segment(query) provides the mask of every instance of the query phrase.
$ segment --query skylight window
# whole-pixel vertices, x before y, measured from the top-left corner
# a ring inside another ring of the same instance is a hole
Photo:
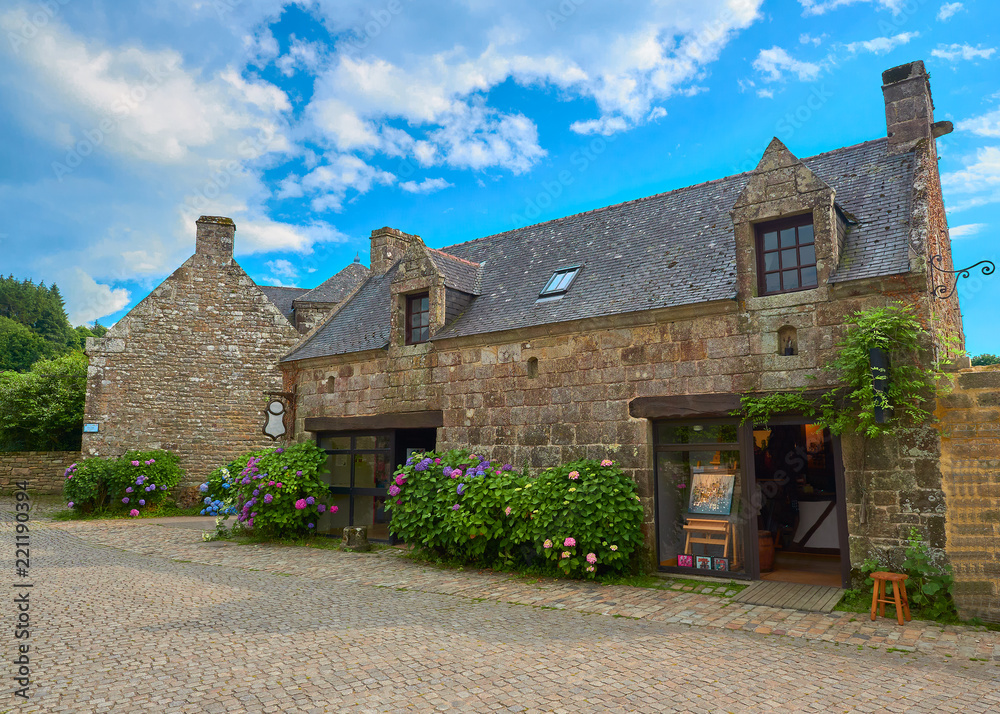
[[[576,277],[582,266],[573,266],[575,267],[562,268],[555,271],[550,279],[543,289],[539,294],[539,298],[544,298],[560,296],[566,293]]]

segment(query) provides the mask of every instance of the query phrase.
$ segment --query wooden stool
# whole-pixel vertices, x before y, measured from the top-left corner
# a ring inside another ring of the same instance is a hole
[[[871,612],[871,620],[876,620],[876,608],[878,608],[880,617],[885,617],[885,604],[893,604],[896,609],[896,616],[899,625],[904,625],[904,613],[906,622],[912,619],[911,618],[905,584],[905,580],[908,579],[908,575],[888,572],[873,572],[871,576],[874,582]],[[893,600],[886,597],[886,582],[893,582]]]

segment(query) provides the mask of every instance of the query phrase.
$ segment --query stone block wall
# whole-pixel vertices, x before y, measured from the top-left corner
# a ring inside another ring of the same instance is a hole
[[[637,483],[646,509],[645,536],[654,543],[653,458],[649,420],[630,417],[629,402],[636,397],[745,393],[823,384],[820,366],[828,361],[843,327],[843,316],[889,300],[873,290],[860,295],[858,285],[755,298],[751,306],[731,301],[553,325],[511,333],[445,340],[409,346],[393,343],[386,349],[285,364],[287,384],[296,388],[296,439],[310,439],[302,421],[309,417],[383,414],[442,409],[445,423],[438,433],[438,449],[464,447],[516,465],[539,469],[577,458],[614,458]],[[913,521],[931,527],[940,516],[939,502],[924,495],[940,488],[939,475],[921,473],[925,460],[936,460],[937,434],[930,425],[887,445],[865,465],[850,458],[846,464],[851,535],[865,545],[856,549],[859,564],[872,537],[876,547],[899,550]],[[866,488],[876,493],[897,493],[900,503],[862,521],[859,516],[861,468],[871,469]],[[798,355],[779,355],[778,332],[788,325],[797,327]],[[943,528],[940,537],[931,533],[934,544],[943,548]]]
[[[189,483],[200,483],[213,468],[225,464],[241,453],[273,443],[262,432],[266,391],[281,391],[282,381],[276,361],[294,345],[300,334],[232,258],[232,221],[203,217],[198,223],[198,251],[100,339],[88,341],[89,370],[85,422],[99,424],[99,432],[83,435],[83,455],[116,456],[131,448],[165,449],[177,453]]]
[[[42,494],[60,494],[65,480],[64,473],[69,465],[80,460],[80,452],[0,452],[0,492],[9,493],[13,490],[15,482],[28,481],[30,492]]]
[[[947,506],[945,524],[947,552],[955,574],[954,597],[960,613],[965,618],[977,617],[995,623],[1000,622],[1000,366],[965,369],[954,375],[954,391],[939,401],[938,415],[941,434],[941,469]]]

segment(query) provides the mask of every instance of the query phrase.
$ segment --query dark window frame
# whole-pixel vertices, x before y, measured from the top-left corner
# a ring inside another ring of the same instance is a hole
[[[559,268],[555,270],[538,295],[539,298],[546,298],[560,296],[566,294],[577,278],[582,269],[582,265],[576,265]],[[568,274],[572,274],[569,280],[563,287],[553,290],[552,286],[559,283],[558,278]]]
[[[812,269],[816,273],[818,269],[815,253],[815,229],[812,212],[786,218],[759,223],[754,226],[755,234],[755,248],[757,264],[757,273],[758,293],[760,296],[782,294],[818,288],[818,273],[814,284],[803,285],[802,274],[804,270]],[[790,246],[781,246],[780,231],[795,228],[795,242]],[[771,232],[778,232],[778,243],[774,249],[765,250],[764,235]],[[812,227],[813,231],[812,241],[806,243],[800,242],[799,229],[807,226]],[[793,249],[796,251],[796,264],[787,266],[783,266],[783,253]],[[784,273],[795,270],[796,280],[796,287],[784,288]],[[781,286],[779,290],[767,290],[767,275],[777,275]],[[777,270],[766,271],[766,256],[770,254],[774,254],[778,261]],[[801,249],[811,247],[813,251],[813,263],[801,262]]]
[[[429,320],[430,316],[429,303],[429,292],[420,293],[406,296],[405,323],[405,345],[412,345],[429,342]],[[427,310],[422,310],[414,311],[413,307],[415,302],[427,299]],[[421,331],[426,330],[426,336],[422,339],[414,339],[414,330]],[[415,327],[413,324],[413,319],[414,315],[422,315],[421,324]]]

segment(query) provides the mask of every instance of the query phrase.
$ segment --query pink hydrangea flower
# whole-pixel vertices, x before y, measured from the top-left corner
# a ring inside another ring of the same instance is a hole
[[[435,458],[434,460],[434,464],[438,465],[441,464],[441,459],[439,458]]]
[[[512,512],[512,509],[509,505],[505,510],[505,515],[510,516]]]
[[[610,548],[611,551],[616,551],[618,550],[618,546],[616,545],[611,545]]]
[[[278,489],[279,487],[279,489],[283,487],[283,483],[282,482],[278,482],[275,484]]]
[[[275,485],[275,482],[272,480],[268,482],[268,485],[272,486]]]
[[[406,483],[406,476],[403,474],[398,474],[395,478],[396,485],[401,486]]]
[[[305,509],[307,504],[306,503],[305,499],[300,499],[295,502],[295,507],[297,510],[301,510]]]
[[[589,572],[595,572],[595,567],[592,565],[588,566],[587,565],[586,571]]]
[[[597,562],[597,558],[596,554],[591,552],[587,554],[586,559],[588,563],[593,564]]]
[[[128,514],[132,517],[137,517],[140,515],[138,510],[137,509],[132,509]]]
[[[564,541],[564,547],[575,547],[577,543],[576,543],[575,539],[571,537],[567,537]]]
[[[571,555],[569,551],[563,551],[560,558],[565,559],[571,557]]]
[[[74,506],[74,501],[73,503],[72,501],[67,504],[68,508],[73,508]]]
[[[601,462],[601,466],[606,467],[612,466],[614,462],[610,459],[606,459]]]
[[[578,471],[572,471],[568,474],[568,478],[571,480],[575,480],[579,479],[580,475]]]
[[[335,513],[338,512],[339,508],[338,506],[334,505],[335,506],[331,506],[329,510],[330,510],[331,513]]]
[[[137,460],[133,460],[131,463],[131,465],[136,466],[140,466],[140,462]]]
[[[553,544],[551,540],[550,539],[546,539],[543,544],[543,548],[547,549],[551,548]]]

